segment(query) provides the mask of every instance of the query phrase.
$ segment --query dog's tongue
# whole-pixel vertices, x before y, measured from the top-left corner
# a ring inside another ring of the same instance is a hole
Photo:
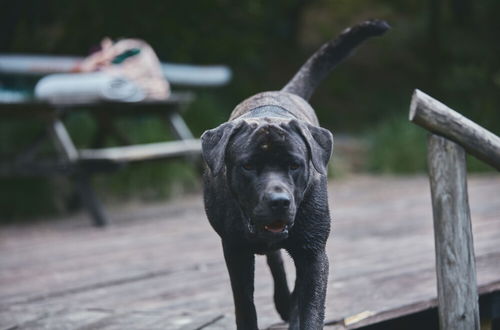
[[[264,226],[264,230],[265,228],[266,230],[274,233],[278,233],[283,231],[286,225],[284,222],[280,221],[276,221],[268,225]]]

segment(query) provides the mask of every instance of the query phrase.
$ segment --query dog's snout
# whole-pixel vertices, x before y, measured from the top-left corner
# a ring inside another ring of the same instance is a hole
[[[291,200],[287,193],[281,192],[273,192],[269,194],[269,206],[274,210],[282,210],[286,209],[290,206]]]

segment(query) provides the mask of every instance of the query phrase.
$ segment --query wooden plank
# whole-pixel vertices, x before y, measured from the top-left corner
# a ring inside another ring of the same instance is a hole
[[[105,112],[122,115],[140,115],[145,113],[150,114],[162,114],[174,111],[178,111],[182,109],[181,105],[187,105],[195,99],[194,93],[188,92],[173,92],[167,100],[161,101],[133,102],[110,102],[86,103],[55,105],[44,102],[37,102],[34,100],[30,102],[6,103],[0,103],[0,116],[11,117],[29,117],[34,115],[38,115],[43,117],[52,116],[57,112],[62,110],[69,111],[75,111],[82,110],[96,112]]]
[[[54,119],[50,124],[50,128],[55,145],[60,154],[67,160],[70,162],[75,162],[78,157],[78,152],[70,136],[63,123],[60,119]]]
[[[361,329],[367,326],[394,319],[425,311],[439,306],[437,298],[424,300],[384,311],[375,312],[365,311],[343,320],[334,320],[329,322],[328,324],[337,325],[342,325],[346,326],[346,329]],[[478,286],[478,291],[480,295],[487,294],[494,292],[500,291],[500,280],[498,281]]]
[[[234,322],[232,298],[219,240],[206,220],[201,196],[197,194],[172,201],[151,204],[140,201],[109,208],[116,225],[101,231],[89,226],[85,217],[81,215],[33,223],[0,225],[0,324],[20,325],[43,316],[55,326],[66,322],[65,310],[76,328],[90,325],[84,320],[79,320],[80,313],[95,312],[96,322],[107,317],[110,327],[121,322],[113,316],[141,315],[129,317],[131,321],[156,325],[156,320],[166,329],[179,329],[179,324],[191,320],[209,320],[210,316],[224,314],[223,318],[206,329],[234,329]],[[436,298],[436,287],[432,217],[427,176],[385,177],[352,176],[332,183],[329,188],[333,219],[332,235],[326,248],[331,261],[331,273],[328,290],[326,315],[329,321],[349,319],[366,311],[374,312],[371,316],[348,325],[353,329],[418,310],[403,307]],[[500,275],[500,204],[492,196],[500,196],[500,176],[491,175],[470,177],[469,184],[479,286],[492,291],[500,290],[493,285]],[[273,287],[270,273],[263,256],[256,259],[256,300],[260,329],[281,323],[272,301]],[[284,258],[291,285],[294,280],[294,268],[290,258]]]
[[[467,187],[466,156],[465,151],[461,146],[440,136],[430,135],[428,141],[428,163],[434,221],[434,231],[436,251],[436,263],[440,329],[445,330],[455,330],[480,329],[478,299],[474,250]]]
[[[201,142],[197,139],[190,139],[192,140],[173,141],[138,145],[96,149],[83,149],[79,150],[79,160],[87,162],[96,161],[128,162],[144,161],[154,159],[160,159],[180,156],[194,154],[199,154],[201,150]]]
[[[467,150],[467,152],[490,165],[500,171],[500,137],[499,137],[436,100],[417,89],[414,92],[411,102],[409,120],[436,134],[443,136],[459,144]]]

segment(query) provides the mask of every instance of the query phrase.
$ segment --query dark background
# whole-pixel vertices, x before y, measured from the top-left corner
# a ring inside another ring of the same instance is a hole
[[[58,0],[36,1],[0,1],[0,52],[72,55],[85,56],[105,35],[115,39],[123,37],[141,38],[150,43],[162,61],[199,64],[225,64],[231,67],[234,78],[230,85],[221,88],[197,90],[197,99],[185,116],[187,123],[197,135],[223,122],[235,105],[245,98],[260,91],[280,89],[316,48],[346,27],[369,18],[386,19],[393,28],[383,37],[370,40],[330,75],[311,100],[323,126],[332,130],[334,135],[355,137],[366,146],[366,155],[361,170],[377,173],[409,173],[425,171],[425,132],[407,121],[408,108],[413,89],[419,88],[497,134],[500,130],[500,19],[500,2],[496,0],[473,1],[469,0],[377,0],[328,0],[154,1],[76,1]],[[138,198],[143,199],[156,199],[199,189],[199,172],[182,162],[165,164],[145,164],[97,179],[96,185],[108,199]],[[71,188],[61,180],[2,178],[0,182],[1,208],[6,218],[66,209],[65,197]],[[2,122],[1,128],[0,154],[8,156],[12,146],[20,143],[19,131],[25,130],[26,140],[36,131],[36,123]],[[119,123],[132,133],[137,142],[153,141],[167,137],[162,127],[153,121],[144,120],[138,123]],[[70,119],[69,125],[78,144],[85,145],[94,128],[90,119],[83,115]],[[471,170],[487,170],[472,160]],[[41,201],[40,194],[48,197]]]

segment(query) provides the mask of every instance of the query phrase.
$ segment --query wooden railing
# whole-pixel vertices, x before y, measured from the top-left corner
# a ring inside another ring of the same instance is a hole
[[[439,320],[441,330],[480,329],[477,284],[472,231],[467,189],[466,170],[466,151],[500,171],[500,138],[419,90],[414,91],[410,108],[410,121],[429,130],[427,159],[430,182],[434,223]]]

